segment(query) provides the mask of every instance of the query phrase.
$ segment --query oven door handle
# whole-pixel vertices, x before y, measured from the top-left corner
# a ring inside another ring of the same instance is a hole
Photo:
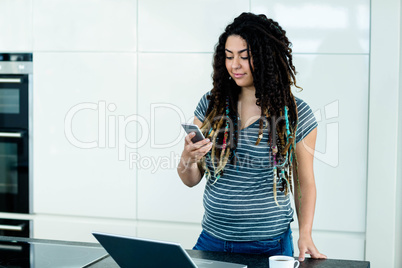
[[[0,78],[0,83],[20,83],[22,82],[21,78]]]
[[[22,138],[23,134],[22,132],[0,132],[0,138]]]
[[[23,231],[24,225],[25,224],[13,225],[1,225],[0,223],[0,230],[7,231]]]

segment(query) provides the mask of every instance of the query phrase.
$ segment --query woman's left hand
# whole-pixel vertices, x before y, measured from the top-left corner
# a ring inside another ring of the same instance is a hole
[[[327,256],[319,252],[314,243],[311,236],[301,236],[298,241],[298,245],[300,253],[299,254],[299,261],[304,261],[305,257],[305,253],[310,254],[311,257],[315,259],[325,259],[328,257]]]

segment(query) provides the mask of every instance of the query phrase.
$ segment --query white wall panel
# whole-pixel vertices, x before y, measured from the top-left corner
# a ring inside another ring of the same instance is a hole
[[[34,0],[34,51],[136,51],[136,0],[125,0],[111,1],[105,0],[91,1],[69,0]]]
[[[101,232],[122,235],[135,236],[137,235],[136,228],[136,221],[127,221],[106,219],[92,218],[66,217],[43,215],[39,215],[35,218],[34,225],[34,229],[33,238],[70,241],[97,242],[91,232]]]
[[[36,53],[34,69],[34,159],[34,212],[41,213],[126,218],[135,218],[136,196],[135,179],[135,170],[130,169],[125,153],[126,145],[135,139],[136,122],[118,121],[136,114],[136,54],[107,53]]]
[[[401,93],[402,64],[401,59],[401,1],[396,0],[386,1],[372,0],[371,23],[370,87],[370,97],[369,110],[370,116],[368,150],[369,148],[368,166],[367,207],[366,257],[371,263],[372,267],[386,267],[399,268],[401,251],[397,251],[396,240],[399,239],[397,229],[401,230],[401,225],[398,225],[398,213],[401,209],[401,203],[397,203],[399,199],[398,180],[400,180],[398,169],[401,165],[400,152],[398,152],[398,128],[402,122],[398,114],[401,104],[398,97]]]
[[[293,51],[299,53],[369,53],[370,0],[329,0],[325,1],[319,0],[306,0],[302,1],[296,0],[268,1],[264,0],[251,0],[251,11],[257,13],[263,13],[279,22],[286,32],[289,39],[293,44]]]
[[[138,13],[138,19],[139,51],[150,51],[154,52],[158,51],[189,52],[212,52],[217,41],[227,24],[242,12],[249,10],[249,0],[225,0],[221,1],[205,0],[194,0],[190,1],[182,0],[139,0]]]
[[[365,232],[366,191],[367,169],[368,90],[368,56],[364,55],[296,55],[294,61],[298,73],[298,85],[305,89],[301,92],[294,95],[306,101],[315,113],[319,125],[315,157],[315,171],[318,194],[314,227],[321,230],[330,230],[360,232]]]
[[[355,233],[333,232],[324,232],[316,231],[312,233],[314,243],[319,251],[324,254],[330,259],[359,260],[364,260],[365,242],[365,233]],[[299,238],[298,229],[293,229],[293,233],[294,255],[297,256],[299,255],[299,251],[297,243]],[[305,256],[309,256],[308,254]]]
[[[32,50],[32,41],[33,37],[32,32],[32,0],[2,0],[0,3],[0,52],[28,52]]]
[[[190,222],[200,222],[203,212],[202,201],[203,183],[191,189],[184,185],[177,174],[176,169],[184,144],[184,132],[180,124],[185,121],[192,122],[195,108],[201,96],[212,88],[210,75],[212,71],[211,62],[212,54],[159,54],[148,53],[139,55],[139,114],[149,122],[149,133],[147,134],[150,138],[146,144],[139,149],[135,164],[138,170],[138,219]]]
[[[186,224],[162,222],[139,222],[137,228],[137,236],[145,238],[180,243],[184,249],[192,249],[196,242],[201,232],[202,228],[200,223],[196,224]]]

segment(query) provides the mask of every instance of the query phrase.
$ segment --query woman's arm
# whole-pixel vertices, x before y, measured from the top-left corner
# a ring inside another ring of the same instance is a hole
[[[203,175],[199,169],[197,163],[211,148],[212,144],[209,139],[205,139],[196,143],[194,143],[190,140],[194,137],[194,133],[189,133],[185,138],[185,144],[177,170],[179,176],[185,185],[192,187],[196,185],[200,182]],[[202,122],[195,116],[194,122],[197,126],[201,128]]]
[[[311,255],[312,258],[327,258],[317,250],[312,239],[312,229],[314,216],[316,197],[316,188],[313,167],[314,154],[317,132],[317,128],[316,128],[308,134],[305,138],[296,145],[296,154],[298,162],[298,181],[295,175],[294,180],[295,190],[294,194],[295,198],[295,204],[298,217],[299,229],[299,238],[298,245],[300,253],[299,256],[299,260],[303,261],[306,253]],[[299,192],[301,196],[299,200]]]

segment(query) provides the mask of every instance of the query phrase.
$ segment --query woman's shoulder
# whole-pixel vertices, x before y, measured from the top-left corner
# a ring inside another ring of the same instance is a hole
[[[302,99],[297,97],[295,97],[296,104],[299,116],[300,116],[300,113],[304,111],[310,111],[311,113],[311,108],[309,104]]]
[[[302,99],[298,97],[294,96],[296,103],[297,106],[302,105],[307,105],[307,103]]]
[[[303,100],[299,98],[295,97],[296,105],[297,106],[298,122],[296,136],[296,143],[297,143],[305,138],[304,137],[308,135],[312,130],[318,126],[315,116],[310,106]]]
[[[199,120],[204,121],[206,112],[210,101],[208,97],[209,96],[211,95],[211,91],[208,91],[202,96],[194,112],[195,115]]]
[[[212,93],[212,90],[211,90],[207,91],[207,92],[203,94],[201,99],[205,99],[208,100],[208,95],[209,97]]]
[[[210,94],[211,96],[211,91],[207,91],[209,92],[204,93],[201,97],[199,101],[198,106],[200,105],[204,106],[209,104],[210,100],[209,99]]]

